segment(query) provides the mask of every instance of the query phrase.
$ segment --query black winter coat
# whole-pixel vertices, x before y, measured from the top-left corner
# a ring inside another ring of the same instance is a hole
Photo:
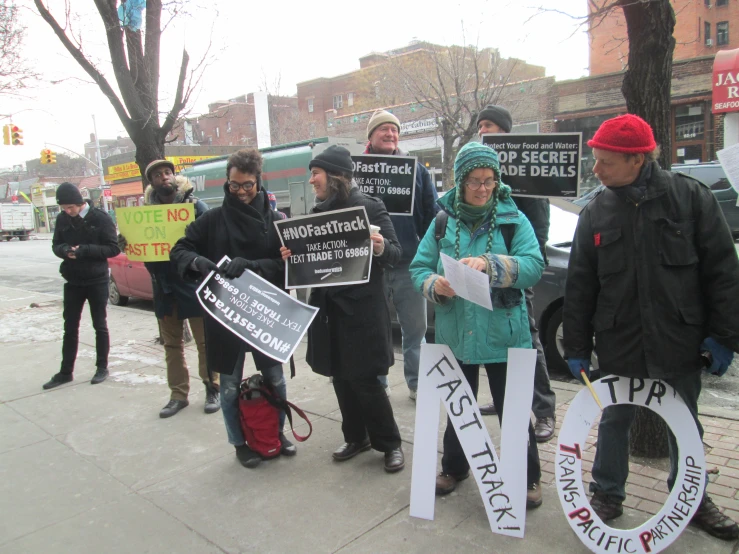
[[[185,278],[201,280],[202,276],[192,269],[192,262],[199,256],[204,256],[217,264],[225,254],[232,259],[238,257],[259,262],[259,275],[277,286],[284,287],[284,264],[279,251],[281,244],[273,221],[281,219],[278,213],[271,210],[265,191],[261,189],[251,204],[244,204],[228,191],[228,185],[224,185],[225,198],[221,207],[209,210],[187,227],[185,236],[177,242],[169,257],[176,265],[179,274]],[[219,373],[232,374],[244,341],[232,333],[209,315],[204,320],[208,368]]]
[[[549,265],[546,253],[546,244],[548,240],[550,221],[550,206],[549,199],[545,198],[536,198],[511,196],[514,202],[520,211],[524,214],[531,224],[534,230],[545,265]]]
[[[156,317],[160,319],[173,314],[175,302],[177,306],[177,316],[179,320],[205,316],[203,310],[196,297],[196,283],[190,280],[184,280],[179,276],[175,263],[171,261],[161,261],[157,262],[145,262],[145,266],[151,275],[154,300],[154,308]],[[194,204],[196,220],[208,210],[207,204],[193,196],[194,191],[190,181],[181,176],[176,177],[177,191],[173,204],[188,203]],[[161,205],[153,187],[149,185],[145,192],[145,205]]]
[[[55,255],[63,260],[60,266],[60,272],[64,279],[72,285],[80,286],[103,283],[109,281],[109,272],[107,259],[116,256],[121,252],[118,246],[115,226],[110,216],[105,212],[91,206],[84,218],[71,218],[67,213],[62,211],[57,217],[55,230],[52,241],[52,248]],[[80,246],[76,252],[76,259],[69,259],[66,254],[72,246]]]
[[[364,284],[314,288],[311,293],[309,303],[321,309],[308,330],[308,347],[306,361],[316,373],[327,376],[338,375],[345,379],[362,379],[375,378],[379,375],[387,375],[389,367],[394,364],[391,323],[388,303],[384,291],[384,269],[397,263],[401,256],[401,248],[389,216],[382,201],[361,193],[357,187],[352,187],[347,202],[333,205],[331,211],[364,205],[370,223],[380,227],[380,234],[385,238],[383,255],[373,258],[369,282]]]
[[[593,348],[593,333],[600,366],[605,373],[629,377],[670,378],[700,370],[700,344],[709,335],[727,347],[739,353],[739,262],[733,241],[716,199],[705,185],[689,176],[663,171],[654,161],[644,197],[637,205],[606,188],[581,212],[570,256],[564,307],[564,332],[565,352],[568,357],[589,359]]]

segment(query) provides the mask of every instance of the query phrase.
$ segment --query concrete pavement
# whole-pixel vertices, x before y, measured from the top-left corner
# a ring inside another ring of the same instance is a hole
[[[58,370],[61,345],[61,301],[60,297],[0,285],[0,517],[0,553],[42,552],[272,552],[341,553],[478,551],[511,552],[587,552],[567,524],[552,482],[553,442],[542,447],[544,506],[527,514],[525,540],[504,538],[490,533],[480,496],[470,480],[461,484],[457,492],[436,500],[436,520],[424,521],[408,516],[415,404],[407,396],[400,359],[391,371],[392,403],[404,442],[407,469],[391,476],[382,471],[382,454],[372,451],[340,464],[331,461],[330,453],[343,442],[337,403],[328,379],[313,374],[304,361],[305,344],[296,355],[297,377],[288,382],[288,397],[309,413],[314,426],[313,437],[298,446],[298,456],[263,463],[256,471],[243,468],[227,443],[221,414],[203,414],[204,387],[193,379],[189,407],[171,419],[161,420],[157,412],[168,400],[163,349],[152,341],[157,332],[155,316],[135,302],[126,308],[108,307],[112,342],[110,379],[94,387],[88,383],[94,371],[94,337],[87,311],[83,317],[80,350],[74,382],[46,392],[40,386]],[[662,476],[659,470],[634,463],[632,469],[630,506],[617,525],[632,528],[655,512]],[[726,473],[738,444],[728,431],[739,425],[715,410],[706,443],[722,443],[721,456],[708,457],[723,472],[713,479],[726,500],[736,502],[735,478]],[[690,527],[670,549],[674,552],[736,553],[737,544],[720,541]],[[555,381],[560,413],[579,388]],[[484,418],[495,443],[500,434],[496,418]],[[187,360],[195,368],[196,352],[190,345]],[[480,403],[490,401],[489,391],[483,385]],[[247,374],[254,369],[248,361]]]

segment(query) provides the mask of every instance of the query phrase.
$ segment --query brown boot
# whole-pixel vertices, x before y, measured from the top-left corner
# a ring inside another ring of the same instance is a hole
[[[540,481],[536,483],[533,483],[527,486],[526,505],[526,509],[529,510],[537,508],[542,505],[543,500],[542,497],[542,493],[540,485]]]
[[[456,488],[457,483],[466,479],[469,477],[469,470],[463,474],[454,475],[446,473],[442,471],[436,478],[436,495],[442,496],[453,492]]]
[[[701,503],[697,511],[693,517],[691,523],[699,527],[711,535],[723,540],[734,540],[739,538],[739,526],[730,518],[721,512],[713,502],[710,497],[706,496]]]

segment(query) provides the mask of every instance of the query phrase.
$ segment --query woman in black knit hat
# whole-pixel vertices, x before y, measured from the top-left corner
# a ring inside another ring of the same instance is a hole
[[[308,348],[306,360],[314,372],[331,377],[342,415],[342,427],[345,443],[332,454],[336,462],[346,461],[372,448],[384,453],[384,468],[388,473],[403,470],[404,458],[400,436],[391,405],[382,385],[377,379],[378,375],[387,375],[389,367],[394,363],[389,309],[384,293],[383,279],[384,269],[400,260],[401,248],[383,202],[362,193],[352,179],[353,167],[349,151],[342,147],[333,145],[310,161],[311,181],[316,197],[313,213],[321,213],[363,205],[371,225],[379,226],[380,231],[371,235],[374,256],[369,283],[313,288],[309,303],[321,309],[308,331]],[[292,252],[284,247],[280,250],[285,261]]]

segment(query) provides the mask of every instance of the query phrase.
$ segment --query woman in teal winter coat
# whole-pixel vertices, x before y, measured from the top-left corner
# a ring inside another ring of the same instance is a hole
[[[474,393],[477,397],[480,363],[485,366],[499,420],[503,418],[508,348],[532,348],[523,290],[534,285],[542,275],[544,264],[532,226],[510,198],[511,188],[501,182],[498,155],[493,149],[478,143],[468,143],[458,153],[454,166],[456,187],[438,201],[448,218],[444,236],[436,243],[436,222],[431,224],[409,268],[414,285],[427,299],[435,304],[435,330],[436,342],[450,347]],[[444,276],[440,256],[441,252],[489,276],[493,312],[457,296]],[[458,482],[469,477],[469,465],[452,425],[448,420],[445,433],[441,473],[437,476],[436,490],[439,495],[451,493]],[[527,509],[541,506],[540,465],[533,427],[529,422],[529,443],[527,457]]]

